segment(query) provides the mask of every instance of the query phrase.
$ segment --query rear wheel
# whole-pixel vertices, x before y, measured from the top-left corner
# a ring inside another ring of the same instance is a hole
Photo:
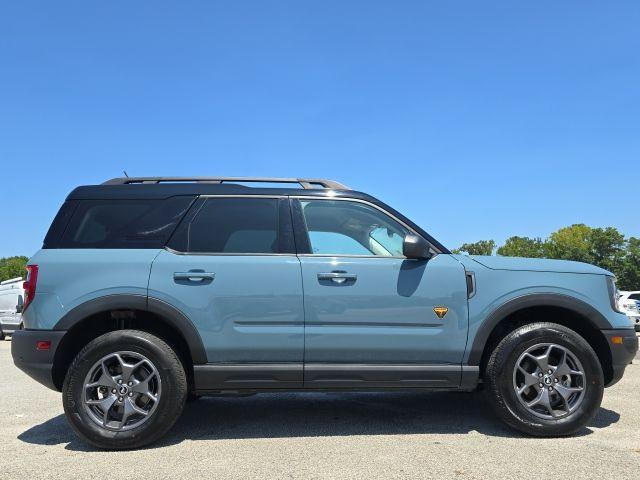
[[[551,323],[536,323],[523,326],[508,334],[496,347],[488,362],[485,377],[488,396],[499,417],[510,426],[531,435],[542,436],[558,436],[569,435],[584,427],[594,415],[599,407],[603,396],[604,384],[602,369],[596,354],[588,343],[574,331],[560,325]]]
[[[74,430],[89,443],[104,449],[127,449],[140,447],[156,441],[171,428],[181,413],[187,396],[187,381],[183,367],[176,354],[164,341],[146,332],[131,330],[121,330],[103,335],[90,342],[77,356],[69,369],[63,387],[63,402],[66,415]]]

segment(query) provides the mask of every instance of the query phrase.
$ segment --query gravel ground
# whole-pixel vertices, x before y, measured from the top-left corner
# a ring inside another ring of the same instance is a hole
[[[184,414],[170,433],[161,443],[140,451],[104,452],[94,450],[75,437],[62,414],[60,395],[41,386],[14,367],[11,358],[9,341],[0,342],[0,415],[4,420],[0,426],[0,479],[92,479],[96,478],[247,479],[386,479],[452,478],[463,479],[512,478],[640,479],[640,363],[636,360],[620,383],[606,391],[602,408],[588,427],[570,439],[538,439],[524,437],[504,427],[493,416],[479,393],[266,394],[242,398],[209,398],[188,404]]]

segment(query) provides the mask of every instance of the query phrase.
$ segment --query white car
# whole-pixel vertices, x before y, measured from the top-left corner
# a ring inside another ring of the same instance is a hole
[[[0,340],[4,339],[5,335],[11,335],[14,331],[19,329],[22,322],[22,313],[24,298],[23,279],[20,277],[0,282]]]
[[[640,331],[640,291],[620,291],[619,296],[618,303],[622,311],[628,315],[635,323],[635,329],[637,332]]]

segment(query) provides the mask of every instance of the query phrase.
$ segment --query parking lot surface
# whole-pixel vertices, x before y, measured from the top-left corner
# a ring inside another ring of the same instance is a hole
[[[166,479],[388,479],[453,478],[462,479],[523,478],[640,479],[640,363],[636,360],[620,383],[606,391],[602,407],[589,426],[572,438],[540,439],[525,437],[505,427],[493,416],[480,393],[386,393],[266,394],[240,398],[206,398],[187,405],[185,412],[169,435],[158,444],[140,451],[114,452],[97,451],[79,440],[66,423],[59,394],[39,385],[13,366],[9,340],[0,343],[0,453],[0,479],[100,479],[105,478]]]

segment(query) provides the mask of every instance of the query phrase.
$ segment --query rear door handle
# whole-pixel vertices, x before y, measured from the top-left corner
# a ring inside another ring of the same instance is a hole
[[[317,277],[319,281],[325,281],[329,280],[336,284],[344,284],[348,282],[354,283],[357,279],[357,274],[351,274],[344,272],[328,272],[326,273],[318,273]]]
[[[183,281],[202,282],[206,280],[212,280],[215,278],[215,274],[210,272],[194,271],[190,271],[188,272],[174,272],[173,276],[174,280],[179,281]]]

